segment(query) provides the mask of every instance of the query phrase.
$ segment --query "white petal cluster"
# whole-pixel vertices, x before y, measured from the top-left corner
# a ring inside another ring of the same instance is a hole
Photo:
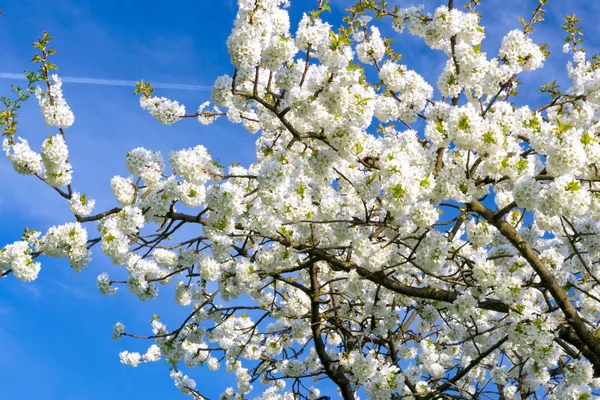
[[[140,208],[132,206],[127,206],[118,213],[103,219],[97,228],[101,234],[101,243],[102,251],[111,258],[115,264],[122,264],[126,262],[128,258],[130,235],[137,233],[143,227],[145,220]]]
[[[356,51],[358,59],[363,63],[368,64],[375,63],[379,63],[383,58],[385,54],[386,48],[378,28],[372,25],[370,34],[364,41],[356,46]]]
[[[140,300],[147,300],[155,298],[158,296],[158,287],[156,283],[160,278],[166,275],[166,272],[162,269],[152,260],[143,259],[137,255],[132,255],[127,261],[127,270],[129,274],[129,279],[127,283],[129,289],[133,294],[137,295]]]
[[[148,187],[153,187],[159,184],[165,166],[162,156],[159,152],[154,152],[140,147],[134,149],[127,154],[126,166],[129,172],[142,178]],[[115,183],[121,190],[125,186],[125,182],[119,181]],[[122,194],[123,200],[129,196]]]
[[[239,8],[232,32],[227,41],[227,46],[232,62],[239,70],[247,70],[259,65],[262,60],[270,70],[277,70],[283,62],[291,61],[297,50],[289,34],[290,23],[288,13],[281,6],[284,2],[280,0],[263,0],[258,4],[244,0],[238,0]]]
[[[162,355],[159,347],[156,344],[152,344],[148,349],[146,353],[142,356],[142,360],[145,362],[155,362],[161,359]]]
[[[30,282],[36,279],[40,271],[41,267],[39,262],[34,262],[34,259],[32,258],[30,245],[27,241],[20,241],[7,245],[4,248],[0,249],[0,273],[1,273],[11,268],[14,275],[19,279],[26,282]]]
[[[118,288],[115,287],[109,277],[107,273],[103,273],[98,276],[97,281],[97,285],[99,290],[101,294],[106,295],[113,295],[117,292]]]
[[[384,361],[382,357],[377,355],[373,352],[369,352],[366,356],[357,351],[353,351],[343,362],[344,366],[352,371],[354,378],[360,384],[364,384],[365,389],[370,398],[377,399],[387,399],[403,385],[404,378],[396,366],[391,366]]]
[[[215,166],[209,153],[204,146],[198,145],[192,149],[182,150],[170,153],[169,157],[173,171],[184,178],[184,180],[196,185],[203,185],[220,173],[219,169]]]
[[[40,173],[42,169],[42,157],[37,153],[31,150],[27,140],[18,137],[18,143],[11,144],[8,138],[3,139],[3,149],[7,157],[12,164],[16,172],[23,175],[28,175]]]
[[[215,121],[221,113],[220,109],[215,105],[212,111],[208,111],[204,110],[211,104],[208,101],[201,104],[197,112],[198,116],[197,118],[199,123],[203,125],[209,125]]]
[[[158,265],[163,266],[169,269],[173,269],[176,265],[178,261],[178,257],[176,253],[170,250],[162,249],[157,249],[153,251],[152,256],[153,259]]]
[[[574,95],[585,95],[587,101],[595,105],[600,104],[600,70],[594,67],[592,62],[588,61],[586,58],[586,52],[580,50],[573,53],[573,62],[569,62],[567,65],[567,71],[572,82],[572,86],[570,92]]]
[[[163,124],[170,125],[180,120],[185,114],[185,107],[176,101],[172,101],[164,97],[160,97],[140,96],[140,105],[142,109],[146,110],[156,119]]]
[[[74,122],[74,115],[72,112],[63,96],[62,89],[62,82],[58,76],[55,74],[51,76],[51,82],[49,89],[45,91],[38,87],[36,91],[36,96],[38,99],[42,114],[47,125],[52,127],[67,128],[71,126]]]
[[[73,193],[69,202],[70,208],[74,215],[81,216],[86,216],[92,213],[96,201],[92,199],[88,199],[86,194],[81,194],[76,192]]]
[[[112,191],[118,203],[122,206],[128,206],[133,204],[136,199],[137,187],[134,185],[132,177],[126,178],[116,176],[111,179],[111,185]]]
[[[388,90],[395,93],[394,98],[387,94],[378,96],[375,114],[378,119],[383,122],[387,122],[391,120],[401,120],[408,123],[414,122],[417,118],[417,113],[421,112],[425,107],[428,101],[433,95],[433,89],[420,75],[413,71],[409,70],[404,66],[388,60],[384,64],[380,69],[379,76]]]
[[[469,221],[467,225],[467,231],[470,240],[474,245],[482,247],[486,246],[492,242],[496,229],[484,221],[477,223],[473,221]]]
[[[433,14],[424,15],[422,6],[420,7],[411,6],[411,7],[400,9],[398,15],[400,24],[393,26],[397,31],[402,32],[407,26],[410,33],[424,38],[427,45],[433,49],[439,49],[444,50],[446,54],[450,54],[450,38],[455,37],[458,43],[464,42],[472,46],[479,44],[485,36],[483,28],[479,26],[479,17],[477,14],[464,12],[457,8],[450,10],[445,6],[438,7]]]
[[[506,34],[496,58],[481,51],[485,34],[478,13],[440,6],[428,14],[423,7],[399,8],[373,16],[374,2],[361,2],[368,11],[351,14],[349,27],[337,30],[318,16],[327,11],[327,2],[310,15],[304,14],[295,33],[291,33],[286,0],[238,0],[239,11],[227,45],[236,72],[218,77],[211,91],[214,108],[203,102],[195,115],[186,115],[183,105],[165,98],[143,96],[139,103],[164,125],[190,116],[207,125],[220,116],[256,135],[255,161],[246,166],[221,167],[202,144],[170,152],[166,161],[160,152],[138,147],[127,153],[125,175],[112,177],[111,188],[119,206],[89,218],[95,202],[71,188],[59,190],[80,222],[98,220],[99,239],[91,238],[79,222],[52,227],[44,237],[27,229],[22,240],[0,249],[0,273],[31,282],[38,274],[37,256],[67,257],[77,271],[85,265],[95,244],[121,269],[96,278],[100,293],[112,296],[121,284],[144,302],[165,292],[187,315],[169,330],[156,314],[151,321],[153,344],[144,352],[121,352],[121,363],[133,366],[165,359],[171,365],[171,376],[182,393],[199,397],[195,383],[181,368],[223,369],[235,376],[237,384],[223,392],[221,399],[245,399],[260,384],[259,400],[327,397],[331,388],[310,386],[334,372],[347,389],[374,399],[441,396],[476,398],[489,389],[491,397],[519,398],[536,393],[551,399],[590,398],[600,379],[593,376],[600,366],[582,350],[599,334],[592,329],[600,324],[600,123],[600,76],[597,60],[588,61],[582,51],[575,51],[567,69],[573,86],[535,110],[513,99],[522,72],[542,68],[546,52],[520,30]],[[39,175],[56,188],[72,182],[63,133],[46,139],[38,156],[23,139],[6,138],[2,146],[17,173]],[[418,36],[443,59],[435,91],[422,75],[396,60],[382,24],[390,18],[396,30]],[[60,93],[59,80],[52,91],[39,94],[44,112],[53,107],[51,92]],[[136,337],[117,322],[112,338]],[[584,323],[572,332],[573,314]],[[52,112],[46,118],[65,120]]]
[[[317,52],[317,54],[323,54],[324,51],[328,46],[330,42],[330,35],[331,25],[319,19],[313,20],[306,14],[304,14],[299,24],[295,37],[296,46],[302,51],[307,51],[309,46]]]
[[[591,200],[589,191],[571,175],[564,175],[557,178],[543,189],[540,194],[540,211],[549,216],[564,216],[568,217],[581,216],[587,212]]]
[[[195,389],[197,383],[192,379],[178,371],[171,371],[171,378],[173,378],[176,387],[184,394],[191,394],[191,389]]]
[[[135,352],[124,351],[120,353],[119,354],[120,359],[123,364],[131,366],[136,367],[142,362],[142,357],[139,352]]]
[[[499,57],[505,61],[507,65],[511,67],[513,73],[517,73],[523,70],[530,71],[543,67],[543,62],[545,57],[539,47],[528,37],[520,30],[512,30],[503,39],[499,53]]]
[[[192,295],[190,291],[188,286],[183,281],[179,281],[175,287],[175,295],[176,301],[179,305],[186,306],[190,305],[192,300]]]
[[[67,257],[72,267],[78,272],[87,265],[90,260],[90,252],[87,247],[87,242],[88,238],[87,231],[79,222],[75,222],[58,226],[54,226],[50,228],[45,236],[41,240],[44,245],[44,255],[52,257]]]
[[[42,143],[41,155],[44,168],[44,177],[47,183],[52,186],[57,187],[65,186],[70,184],[72,179],[72,167],[68,160],[68,148],[62,134],[59,134],[54,136],[50,136]]]
[[[125,326],[123,323],[119,322],[117,322],[114,326],[113,331],[114,329],[114,333],[110,336],[115,340],[119,340],[123,335],[125,331]]]
[[[232,91],[233,91],[232,84],[233,81],[231,77],[227,75],[223,75],[218,77],[212,87],[211,92],[211,96],[212,100],[217,106],[226,107],[230,106],[232,101],[233,96]]]

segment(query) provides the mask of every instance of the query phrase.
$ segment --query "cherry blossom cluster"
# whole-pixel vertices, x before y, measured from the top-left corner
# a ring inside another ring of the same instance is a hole
[[[185,107],[177,102],[176,101],[172,101],[164,97],[158,97],[142,96],[140,99],[140,106],[147,111],[162,124],[170,125],[180,120],[181,117],[185,115]]]
[[[40,155],[32,150],[31,149],[27,140],[26,139],[18,138],[19,142],[11,144],[8,138],[3,139],[3,149],[8,159],[12,164],[16,172],[20,174],[27,175],[38,173],[42,171],[42,159]]]
[[[529,37],[534,23],[540,21],[546,1],[542,0],[522,29],[509,31],[500,41],[497,55],[490,57],[480,49],[486,33],[472,1],[466,11],[450,4],[427,11],[422,7],[388,8],[384,2],[361,1],[351,7],[341,29],[326,21],[327,1],[318,1],[318,9],[302,16],[293,32],[285,0],[238,0],[239,9],[227,46],[235,72],[217,78],[211,92],[212,104],[204,101],[192,117],[207,126],[221,116],[256,135],[254,163],[222,167],[202,144],[167,154],[140,146],[126,154],[126,171],[109,182],[117,206],[94,215],[95,202],[71,187],[72,174],[64,132],[48,138],[37,155],[25,139],[6,139],[2,146],[18,174],[36,174],[66,199],[76,221],[50,228],[46,234],[30,233],[0,250],[0,275],[32,281],[41,269],[37,256],[66,257],[77,271],[90,261],[90,249],[97,244],[118,268],[97,277],[99,292],[113,296],[122,285],[141,300],[154,299],[166,291],[189,315],[174,326],[156,314],[151,322],[147,352],[122,351],[119,360],[130,367],[165,359],[176,388],[201,400],[204,383],[193,379],[193,368],[223,369],[235,376],[236,384],[223,390],[221,399],[316,399],[333,394],[320,380],[330,379],[343,399],[370,398],[525,398],[541,393],[551,399],[587,399],[600,393],[600,339],[594,328],[600,323],[600,82],[597,60],[576,47],[566,70],[572,84],[564,93],[546,84],[551,101],[536,108],[513,103],[520,74],[540,69],[549,54]],[[430,50],[441,50],[447,59],[434,87],[402,61],[384,34],[386,22],[396,30],[420,37]],[[139,91],[141,107],[167,126],[189,116],[178,102],[155,96],[145,83]],[[67,113],[58,78],[46,94],[40,94],[43,114],[49,106]],[[117,322],[112,338],[139,337]],[[89,238],[84,222],[96,222],[99,237]]]
[[[68,160],[68,149],[63,135],[59,134],[54,136],[50,136],[42,143],[41,156],[44,168],[44,176],[48,184],[55,187],[67,186],[71,183],[72,177],[72,167]]]
[[[36,96],[40,105],[41,111],[47,126],[62,128],[68,128],[74,124],[74,115],[72,112],[63,96],[62,89],[62,82],[56,73],[50,77],[52,81],[49,85],[47,90],[38,87],[36,91]]]

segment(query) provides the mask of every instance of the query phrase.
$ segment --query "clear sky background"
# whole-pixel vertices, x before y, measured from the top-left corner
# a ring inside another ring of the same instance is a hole
[[[26,284],[9,277],[0,281],[0,399],[49,399],[64,400],[87,399],[160,399],[181,397],[168,375],[167,366],[161,362],[130,368],[119,363],[118,352],[125,350],[143,351],[150,344],[132,340],[112,341],[109,336],[115,322],[122,321],[131,333],[150,334],[149,322],[155,313],[173,327],[184,318],[187,310],[174,304],[172,293],[165,289],[158,300],[143,303],[122,289],[113,297],[103,297],[96,289],[96,276],[105,271],[116,277],[123,274],[95,249],[92,263],[79,275],[69,268],[67,261],[42,258],[42,270],[36,282]],[[54,60],[63,76],[100,79],[133,80],[210,86],[219,75],[232,72],[225,44],[235,17],[234,0],[164,1],[12,0],[0,3],[0,76],[33,68],[29,62],[33,53],[32,43],[45,29],[54,37],[53,46],[59,51]],[[97,200],[96,210],[110,209],[115,205],[110,192],[110,178],[117,174],[128,176],[125,166],[125,152],[139,146],[167,152],[202,143],[225,165],[234,162],[251,163],[255,137],[225,121],[206,127],[190,120],[168,127],[162,126],[139,107],[133,88],[65,83],[62,90],[76,117],[75,125],[66,131],[74,172],[74,188]],[[73,220],[67,202],[34,178],[18,176],[3,155],[0,159],[0,246],[19,239],[25,226],[45,232],[50,226]],[[542,83],[556,79],[564,84],[566,56],[561,52],[564,34],[559,28],[565,15],[575,13],[581,16],[585,27],[586,47],[593,53],[598,51],[600,1],[574,0],[549,0],[547,21],[537,26],[533,36],[536,41],[550,44],[551,58],[537,75],[522,75],[521,100],[537,105],[543,101],[537,90]],[[496,54],[502,37],[508,30],[520,27],[517,16],[529,17],[536,0],[481,0],[487,37],[482,48],[490,57]],[[418,70],[433,86],[445,62],[444,54],[425,51],[419,39],[403,35],[396,38],[396,47],[409,67]],[[38,149],[46,135],[57,133],[44,126],[35,98],[22,109],[18,135],[28,139],[33,149]],[[235,382],[226,374],[195,369],[191,375],[202,392],[213,398]],[[156,93],[184,103],[190,113],[210,97],[209,91],[163,90]],[[292,0],[292,26],[294,31],[303,9],[315,8],[316,1]],[[333,22],[349,0],[330,0],[335,13],[324,16]],[[11,79],[0,79],[0,95],[9,95]],[[429,0],[424,2],[430,12],[443,1]],[[95,227],[89,226],[90,237],[97,237]],[[402,0],[400,6],[419,3]]]

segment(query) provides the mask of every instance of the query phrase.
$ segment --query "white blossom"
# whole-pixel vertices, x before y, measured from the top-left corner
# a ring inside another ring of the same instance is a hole
[[[154,97],[140,96],[140,106],[145,110],[149,111],[150,114],[160,122],[166,125],[170,125],[180,120],[185,114],[185,107],[177,102],[176,101],[172,101],[164,97]]]
[[[38,99],[42,114],[47,125],[52,127],[65,128],[69,128],[74,122],[74,115],[72,112],[63,96],[62,89],[62,82],[56,73],[51,76],[51,81],[49,89],[45,91],[38,87],[35,93]]]
[[[78,216],[86,216],[90,214],[93,210],[95,204],[95,200],[88,199],[86,194],[81,194],[76,192],[72,194],[70,201],[70,208],[73,213]]]

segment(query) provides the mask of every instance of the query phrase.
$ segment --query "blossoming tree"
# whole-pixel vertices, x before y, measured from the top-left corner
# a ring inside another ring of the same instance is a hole
[[[349,8],[339,29],[324,21],[328,1],[320,0],[291,33],[286,0],[239,0],[239,11],[227,44],[233,66],[233,74],[219,77],[212,88],[212,103],[203,103],[195,114],[187,114],[183,105],[155,95],[150,83],[139,82],[140,106],[165,125],[196,117],[204,125],[222,116],[256,134],[256,159],[251,165],[222,168],[202,145],[168,154],[169,167],[159,152],[139,147],[125,155],[129,177],[115,176],[110,183],[118,206],[106,211],[94,212],[94,200],[76,190],[69,161],[67,129],[75,122],[49,58],[55,52],[46,33],[36,44],[39,70],[28,74],[28,88],[14,88],[15,99],[3,98],[5,109],[0,113],[4,151],[18,174],[35,176],[69,202],[74,220],[42,232],[26,229],[23,238],[0,249],[0,276],[28,281],[38,278],[41,256],[66,258],[77,272],[86,266],[95,247],[124,269],[97,277],[100,292],[110,296],[122,285],[143,300],[158,297],[160,285],[174,285],[177,303],[190,311],[180,325],[167,327],[156,315],[147,353],[121,352],[121,362],[132,365],[166,359],[177,388],[199,400],[205,398],[188,369],[197,365],[216,371],[222,365],[237,377],[237,387],[224,389],[222,399],[243,399],[251,393],[263,399],[345,398],[526,398],[539,395],[557,399],[589,399],[600,384],[600,335],[596,334],[600,316],[600,120],[600,73],[598,59],[585,54],[576,17],[567,17],[565,51],[573,55],[567,67],[572,86],[563,93],[554,83],[542,87],[552,98],[538,109],[513,105],[519,74],[540,68],[549,52],[529,38],[536,22],[541,21],[547,0],[541,0],[521,29],[507,32],[495,57],[480,51],[484,34],[475,0],[460,8],[451,0],[435,9],[390,7],[385,1],[361,0]],[[434,87],[405,65],[378,28],[386,24],[396,31],[421,37],[430,48],[444,52],[448,60]],[[16,132],[18,108],[34,93],[46,123],[57,130],[36,153]],[[113,338],[138,336],[116,323]]]

